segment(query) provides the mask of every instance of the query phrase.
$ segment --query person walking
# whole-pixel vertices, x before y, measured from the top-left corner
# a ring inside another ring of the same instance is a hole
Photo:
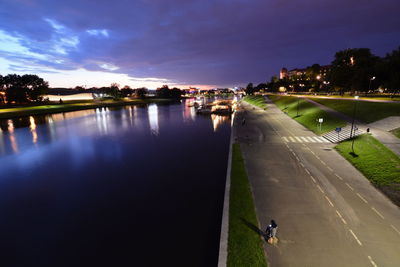
[[[276,237],[277,230],[278,226],[274,220],[271,220],[271,225],[270,223],[271,227],[271,237],[275,239]]]
[[[269,244],[273,244],[277,242],[278,238],[277,240],[276,235],[278,226],[276,222],[273,220],[272,219],[270,223],[267,227],[266,231],[267,241]]]

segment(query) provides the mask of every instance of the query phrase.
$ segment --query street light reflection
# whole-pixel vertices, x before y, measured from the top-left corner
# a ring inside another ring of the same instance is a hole
[[[158,108],[156,104],[150,104],[148,107],[148,116],[149,120],[150,128],[152,134],[157,135],[159,134],[159,130],[158,113]]]
[[[19,152],[18,151],[18,146],[14,133],[14,125],[12,120],[8,120],[7,122],[8,126],[9,137],[11,145],[12,151],[15,153]]]
[[[211,114],[211,120],[212,118],[214,132],[216,132],[221,125],[225,122],[229,120],[229,116],[224,116],[213,114]]]
[[[30,129],[30,130],[32,134],[32,141],[35,145],[37,142],[38,136],[37,134],[35,121],[34,117],[30,116],[30,127],[29,125]]]

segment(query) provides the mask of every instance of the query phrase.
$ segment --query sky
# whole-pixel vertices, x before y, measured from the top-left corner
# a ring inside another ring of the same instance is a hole
[[[329,64],[333,59],[335,52],[348,48],[369,47],[375,55],[383,56],[400,46],[400,0],[112,0],[0,0],[0,75],[12,73],[23,74],[27,73],[36,74],[48,81],[51,87],[107,86],[114,82],[136,88],[143,86],[153,89],[164,84],[186,88],[190,86],[206,88],[243,86],[250,82],[257,83],[269,81],[272,75],[278,75],[280,68],[301,68],[317,63],[324,65]]]

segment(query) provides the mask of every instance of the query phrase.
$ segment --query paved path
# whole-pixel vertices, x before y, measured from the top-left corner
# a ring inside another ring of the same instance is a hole
[[[374,127],[374,124],[365,124],[361,122],[356,120],[355,123],[360,130],[365,131],[369,128],[372,135],[387,147],[395,153],[400,156],[400,139],[395,136],[389,132],[386,131],[379,128]],[[334,116],[346,121],[351,124],[352,122],[352,117],[342,113],[323,105],[308,98],[303,98],[307,101],[317,106],[321,109],[325,111]],[[392,125],[393,129],[398,127]],[[391,123],[395,123],[398,121],[394,120],[395,121]],[[400,125],[397,126],[400,127]]]
[[[276,246],[265,244],[265,250],[271,266],[400,266],[400,209],[372,186],[355,168],[332,149],[333,144],[304,142],[288,142],[282,137],[291,136],[299,136],[318,137],[287,116],[271,103],[267,111],[256,109],[247,104],[243,104],[244,111],[237,113],[239,121],[243,116],[247,119],[244,125],[236,124],[234,137],[241,146],[254,196],[257,214],[261,225],[264,229],[271,219],[275,219],[279,226],[277,237],[279,241]]]

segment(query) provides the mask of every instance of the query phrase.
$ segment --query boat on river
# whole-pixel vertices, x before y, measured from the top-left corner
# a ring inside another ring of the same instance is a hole
[[[199,106],[196,111],[197,114],[202,114],[209,115],[207,114],[226,115],[230,115],[234,110],[233,106],[235,105],[234,101],[230,100],[217,100],[217,101]]]

